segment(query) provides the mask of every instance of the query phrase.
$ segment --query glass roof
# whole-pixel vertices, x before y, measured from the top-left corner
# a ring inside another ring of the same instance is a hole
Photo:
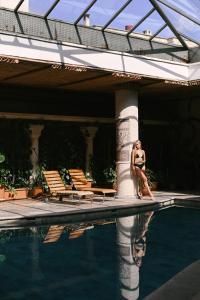
[[[96,26],[103,30],[107,30],[111,29],[123,31],[128,35],[132,33],[139,34],[147,33],[145,38],[153,39],[164,38],[166,39],[175,37],[179,45],[187,47],[200,45],[200,0],[112,0],[44,0],[40,1],[36,0],[0,0],[0,7],[6,7],[19,12],[24,11],[33,14],[39,15],[46,18],[58,20],[74,24],[85,25],[83,18],[87,13],[89,16],[89,26]],[[191,45],[187,41],[191,40]]]

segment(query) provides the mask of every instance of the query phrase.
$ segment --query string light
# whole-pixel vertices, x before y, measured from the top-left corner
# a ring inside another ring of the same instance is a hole
[[[64,68],[65,69],[72,71],[79,72],[86,72],[87,70],[87,68],[82,66],[70,65],[65,65]]]
[[[168,84],[176,85],[187,86],[199,86],[200,84],[200,80],[196,80],[184,81],[175,81],[165,80],[165,83]]]
[[[78,72],[86,72],[87,70],[87,68],[82,66],[63,64],[64,65],[58,64],[54,64],[50,66],[53,67],[51,68],[58,70],[63,70],[61,69],[68,70]]]
[[[116,72],[112,73],[112,76],[118,78],[122,78],[136,80],[141,80],[142,78],[141,76],[137,74],[133,74],[121,72]]]
[[[4,56],[0,56],[0,62],[4,62],[12,64],[18,64],[19,63],[19,59],[8,57]]]

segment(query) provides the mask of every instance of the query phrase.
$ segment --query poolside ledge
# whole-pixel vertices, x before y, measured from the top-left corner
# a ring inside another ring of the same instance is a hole
[[[145,300],[179,300],[196,300],[200,299],[200,290],[199,286],[200,270],[200,260],[198,260],[173,277],[163,285],[155,291],[153,292],[148,296],[143,299]]]
[[[162,209],[174,206],[182,206],[200,208],[200,195],[196,195],[187,193],[167,192],[163,192],[155,192],[155,201],[145,198],[142,200],[134,199],[115,199],[111,197],[106,197],[104,202],[101,197],[95,198],[93,202],[82,200],[80,202],[77,200],[70,200],[65,197],[63,202],[56,201],[54,200],[46,202],[42,199],[35,200],[31,199],[4,201],[0,202],[0,228],[42,225],[75,222],[86,221],[104,218],[111,218],[130,215],[147,211]]]

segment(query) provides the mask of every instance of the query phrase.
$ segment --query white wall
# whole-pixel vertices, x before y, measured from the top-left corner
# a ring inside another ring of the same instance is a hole
[[[0,55],[17,57],[30,60],[55,64],[56,63],[62,63],[87,66],[94,68],[102,69],[112,71],[127,72],[140,74],[146,76],[160,79],[179,80],[188,80],[188,65],[175,62],[171,62],[159,59],[131,55],[125,53],[108,51],[99,49],[95,49],[83,46],[79,46],[65,43],[66,44],[59,44],[55,42],[48,42],[43,40],[39,40],[3,34],[0,34]]]
[[[0,7],[8,8],[10,9],[14,9],[19,2],[21,0],[0,0]],[[20,7],[20,11],[24,11],[28,12],[29,10],[29,0],[25,0],[23,4]]]
[[[200,62],[198,63],[194,63],[189,65],[189,80],[200,80]]]

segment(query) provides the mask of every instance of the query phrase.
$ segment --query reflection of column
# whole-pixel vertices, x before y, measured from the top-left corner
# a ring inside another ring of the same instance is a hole
[[[32,150],[31,154],[32,172],[32,176],[35,177],[36,175],[38,164],[38,155],[39,151],[38,147],[39,143],[39,138],[44,127],[43,125],[37,125],[33,124],[31,126],[30,124],[31,137],[31,141],[32,143],[31,148]]]
[[[38,231],[38,227],[31,227],[30,229],[32,233],[32,242],[31,246],[32,256],[32,279],[35,280],[33,281],[42,279],[42,276],[39,263],[39,241],[38,237],[39,233]]]
[[[91,178],[92,176],[92,170],[90,168],[90,161],[93,156],[93,140],[96,134],[98,128],[96,127],[90,126],[88,127],[82,127],[81,129],[83,133],[85,139],[86,145],[86,151],[85,168],[86,172]]]
[[[133,144],[138,138],[138,95],[136,91],[132,90],[120,90],[116,92],[116,108],[117,130],[117,191],[118,197],[129,198],[134,197],[137,193],[137,186],[134,178],[134,182],[131,169],[131,153]]]
[[[117,241],[119,252],[119,277],[121,285],[121,292],[123,299],[131,300],[135,300],[139,298],[139,269],[142,263],[142,258],[144,257],[146,250],[146,239],[145,235],[148,228],[149,223],[154,212],[148,212],[128,217],[118,218],[117,221]]]
[[[137,216],[131,216],[129,217],[119,218],[117,221],[117,241],[119,249],[119,274],[121,286],[121,292],[123,299],[134,300],[138,299],[139,295],[139,267],[135,263],[134,258],[132,254],[132,239],[133,229],[135,225],[136,219]]]

